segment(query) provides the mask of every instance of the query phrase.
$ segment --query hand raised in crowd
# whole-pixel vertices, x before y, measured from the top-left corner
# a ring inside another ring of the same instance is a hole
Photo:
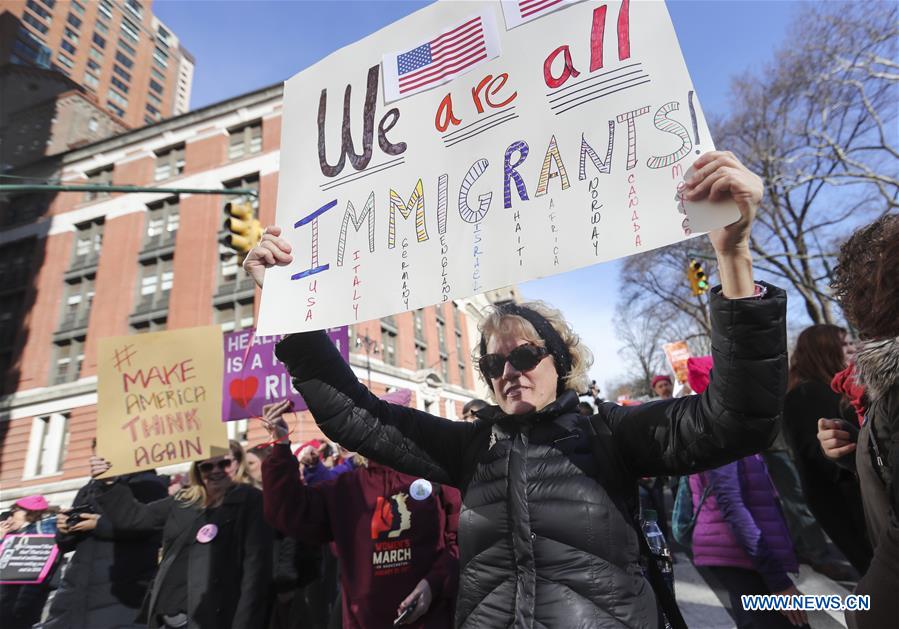
[[[808,622],[807,613],[803,610],[780,610],[783,615],[795,626],[799,626],[806,625]],[[793,584],[782,591],[774,592],[775,595],[794,596],[801,596],[802,594]]]
[[[427,612],[432,602],[432,592],[429,584],[426,579],[422,579],[413,590],[400,604],[397,611],[398,617],[409,606],[417,600],[414,610],[407,618],[398,624],[402,625],[414,623]]]
[[[16,530],[16,523],[12,517],[8,517],[8,518],[0,522],[0,539],[4,538],[8,534]]]
[[[105,459],[96,455],[92,455],[89,460],[91,469],[90,474],[92,478],[96,478],[111,469],[111,464]]]
[[[265,231],[258,245],[251,250],[244,261],[243,268],[253,279],[257,285],[262,288],[266,269],[275,266],[285,266],[292,263],[291,246],[285,239],[280,237],[281,228],[277,226],[268,226]]]
[[[825,456],[831,459],[835,460],[853,452],[856,448],[856,444],[853,440],[851,435],[848,431],[844,429],[843,422],[839,420],[820,418],[818,421],[818,430],[817,437],[821,445],[822,450]]]
[[[293,405],[290,399],[263,406],[263,412],[262,421],[272,440],[280,442],[286,438],[289,433],[289,428],[282,415],[291,409]]]
[[[691,201],[707,199],[711,201],[720,201],[731,197],[739,208],[741,216],[739,220],[732,224],[710,232],[709,237],[717,253],[726,253],[748,251],[749,239],[752,224],[763,195],[763,184],[761,178],[752,172],[729,151],[711,151],[700,156],[693,165],[685,181],[687,187],[686,198]]]
[[[320,453],[310,445],[306,445],[300,452],[297,457],[302,466],[309,467],[315,466],[320,460]]]
[[[101,514],[85,513],[79,513],[80,522],[69,528],[68,521],[70,509],[66,509],[56,515],[57,529],[63,534],[80,533],[85,533],[95,529]]]

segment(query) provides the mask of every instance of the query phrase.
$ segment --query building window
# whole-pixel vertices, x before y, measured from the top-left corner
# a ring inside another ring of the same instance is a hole
[[[160,94],[164,93],[163,92],[163,86],[156,82],[155,80],[151,79],[149,83],[149,88]]]
[[[442,354],[440,358],[441,370],[441,374],[444,382],[449,382],[449,361],[448,356]]]
[[[107,101],[107,108],[114,114],[121,118],[125,116],[125,111],[120,107],[114,103]]]
[[[262,122],[257,120],[251,123],[229,129],[229,142],[228,159],[234,159],[260,152],[262,148]]]
[[[94,76],[90,74],[85,73],[83,81],[86,86],[92,90],[96,91],[99,85],[99,80]]]
[[[167,326],[167,316],[161,316],[131,323],[132,332],[137,333],[157,332],[166,330]]]
[[[129,40],[136,44],[139,42],[140,27],[129,20],[123,17],[121,24],[121,33]]]
[[[21,322],[21,307],[24,296],[24,291],[16,293],[8,294],[0,301],[0,354],[6,355],[7,353],[11,353],[12,346],[19,331]]]
[[[49,30],[49,27],[47,26],[37,18],[27,12],[24,12],[23,17],[23,21],[30,25],[42,34],[46,34]]]
[[[84,267],[93,266],[97,261],[99,257],[102,245],[103,231],[103,226],[102,218],[91,222],[81,224],[75,227],[77,231],[72,264],[70,270]]]
[[[60,52],[57,55],[57,60],[63,64],[66,68],[71,69],[74,67],[74,62]],[[66,43],[68,42],[63,42]]]
[[[148,103],[145,106],[147,112],[153,116],[146,116],[146,118],[153,122],[157,119],[161,117],[159,110],[152,105]]]
[[[53,372],[51,376],[51,385],[55,385],[74,381],[79,378],[84,355],[84,337],[77,337],[69,340],[55,342],[54,347]]]
[[[127,94],[129,90],[128,86],[116,77],[111,77],[111,81],[112,85],[118,88]],[[110,97],[117,93],[110,90]],[[124,106],[127,106],[127,100],[123,99],[124,103],[123,102]]]
[[[147,92],[148,100],[150,100],[155,106],[160,107],[162,106],[162,101],[156,95],[151,92]]]
[[[111,185],[113,176],[113,166],[109,165],[99,169],[85,173],[88,184],[97,185]],[[101,198],[109,197],[109,192],[105,191],[89,191],[85,193],[85,200],[90,201]]]
[[[113,68],[113,72],[123,78],[124,80],[129,81],[131,80],[131,75],[123,69],[118,65],[114,63]]]
[[[184,144],[183,144],[156,152],[155,181],[163,180],[183,173],[185,166],[185,159],[184,155],[185,149]],[[150,112],[154,114],[159,112]]]
[[[56,0],[41,0],[41,3],[52,10],[55,6]]]
[[[164,69],[167,67],[168,59],[168,53],[167,53],[159,47],[154,47],[153,58],[155,63],[159,66]]]
[[[59,331],[63,332],[87,327],[94,293],[94,276],[90,275],[76,278],[73,282],[67,282],[65,286],[63,306]]]
[[[169,256],[156,258],[141,263],[140,275],[138,311],[147,311],[167,308],[169,295],[173,282],[173,258]]]
[[[43,7],[33,0],[27,0],[26,6],[37,15],[42,18],[46,20],[51,21],[52,19],[51,14]]]
[[[133,68],[133,61],[119,51],[117,51],[115,57],[116,61],[120,63],[125,67],[129,69]]]
[[[179,201],[177,196],[148,206],[147,219],[147,226],[144,249],[173,245],[180,221],[180,214]]]
[[[421,342],[416,340],[415,345],[416,367],[417,370],[424,370],[427,366],[427,348],[425,344]]]
[[[26,287],[31,275],[31,267],[34,253],[35,239],[23,239],[3,246],[0,250],[0,284],[4,291],[8,291]]]
[[[24,478],[32,478],[59,473],[62,469],[69,438],[68,422],[69,418],[67,414],[55,413],[48,416],[36,417],[32,420],[32,426],[24,469]]]
[[[84,15],[85,11],[85,7],[80,3],[76,0],[71,0],[72,7],[73,7],[76,12],[80,15]]]
[[[447,353],[446,332],[446,325],[445,321],[438,311],[437,318],[438,347],[442,355]]]
[[[50,204],[50,196],[45,193],[36,192],[17,195],[7,200],[0,199],[0,229],[32,222],[44,214]],[[9,248],[14,248],[15,244],[4,244],[0,249],[5,253]],[[0,264],[0,277],[2,277],[4,270]],[[0,281],[0,286],[7,286],[6,282]]]
[[[154,78],[163,83],[165,82],[165,76],[155,68],[151,67],[150,70],[151,70],[151,74]]]
[[[102,62],[104,58],[103,53],[92,46],[89,51],[90,56],[97,61]]]
[[[393,316],[381,318],[382,354],[382,359],[385,363],[396,367],[398,362],[397,355],[397,341],[398,331]]]
[[[67,18],[67,22],[71,25],[76,28],[80,28],[82,22],[80,18],[71,13],[69,13]]]
[[[217,305],[215,307],[214,319],[215,323],[221,325],[223,332],[229,332],[253,327],[254,321],[254,299],[251,297],[240,300]]]
[[[125,5],[132,14],[139,19],[142,19],[143,13],[143,8],[140,3],[136,0],[126,0]]]
[[[112,18],[112,13],[113,5],[111,0],[100,0],[98,7],[99,14],[108,18]]]
[[[95,22],[95,27],[96,31],[104,35],[108,35],[109,27],[105,23],[101,21]]]
[[[71,54],[74,55],[76,54],[76,49],[74,45],[67,40],[63,39],[60,45],[62,49]]]
[[[136,50],[123,40],[119,38],[118,44],[121,49],[126,52],[132,57],[136,57],[137,55]]]
[[[128,106],[128,102],[127,98],[112,89],[109,89],[107,95],[110,100],[123,108]],[[111,77],[113,82],[117,82],[117,78],[116,80],[115,77]]]
[[[425,342],[424,325],[424,315],[422,309],[413,310],[414,322],[414,334],[416,341]]]
[[[69,38],[73,42],[71,43],[77,44],[79,40],[78,34],[74,31],[68,27],[64,27],[64,32],[65,36]]]

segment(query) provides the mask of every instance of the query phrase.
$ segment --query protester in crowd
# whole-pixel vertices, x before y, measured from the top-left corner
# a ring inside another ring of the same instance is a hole
[[[335,541],[340,567],[344,629],[390,626],[409,606],[413,608],[400,624],[431,628],[452,627],[452,604],[458,584],[458,548],[456,542],[460,499],[457,490],[404,474],[371,462],[330,482],[313,486],[302,483],[296,462],[286,444],[277,446],[263,466],[266,515],[270,523],[283,533],[308,542]],[[285,440],[289,431],[281,416],[287,405],[279,404],[266,410],[264,418],[274,440]]]
[[[651,383],[651,388],[655,396],[660,399],[669,399],[673,398],[673,385],[671,377],[663,374],[653,376]]]
[[[101,481],[92,478],[75,496],[72,509],[57,516],[57,545],[62,553],[74,552],[51,603],[46,621],[41,625],[42,629],[93,629],[104,627],[127,629],[145,627],[147,623],[137,623],[137,617],[151,581],[156,573],[161,534],[155,530],[123,531],[114,528],[97,500]],[[168,494],[166,484],[153,470],[123,476],[120,481],[127,485],[136,500],[144,504],[165,498]]]
[[[296,456],[301,465],[301,473],[305,483],[312,485],[317,485],[334,479],[340,475],[356,468],[352,457],[346,458],[342,463],[329,467],[325,465],[321,455],[321,443],[317,440],[312,440],[301,445],[296,452]]]
[[[229,448],[234,465],[229,469],[228,473],[234,482],[253,485],[252,479],[247,470],[246,453],[241,443],[233,439],[229,439]]]
[[[798,573],[798,566],[789,532],[761,455],[753,455],[719,468],[690,476],[690,482],[694,508],[698,513],[692,539],[693,563],[697,566],[708,566],[728,592],[737,627],[741,629],[756,628],[775,629],[779,627],[808,626],[806,614],[800,611],[779,612],[742,609],[741,595],[758,594],[800,595],[787,572]],[[699,502],[707,485],[711,490],[700,509]]]
[[[168,477],[168,489],[167,491],[168,495],[173,496],[189,485],[189,480],[186,473],[177,473],[179,474],[174,474]]]
[[[838,548],[861,575],[867,571],[873,552],[867,537],[858,480],[852,472],[837,465],[824,456],[817,439],[817,423],[820,418],[843,418],[850,422],[855,420],[855,412],[851,405],[832,389],[831,384],[836,374],[846,369],[854,353],[854,346],[843,328],[828,324],[818,324],[805,329],[799,336],[791,356],[787,395],[785,400],[783,430],[791,450],[801,479],[803,493],[814,517]]]
[[[159,568],[143,610],[150,629],[165,628],[211,629],[257,629],[264,626],[267,617],[272,569],[272,531],[264,522],[261,492],[248,484],[235,482],[238,464],[230,453],[191,463],[189,471],[190,485],[175,496],[144,504],[136,500],[130,486],[119,477],[101,480],[97,499],[104,518],[108,518],[114,530],[125,532],[163,531],[163,548]],[[91,457],[91,471],[95,478],[110,470],[110,464],[103,458]]]
[[[462,413],[462,419],[468,421],[474,421],[477,417],[477,412],[488,406],[487,402],[481,399],[476,398],[469,401],[463,406]]]
[[[728,592],[732,610],[738,629],[773,629],[797,626],[808,627],[806,613],[798,611],[789,612],[744,610],[740,595],[767,594],[800,595],[788,574],[798,572],[798,565],[789,531],[764,461],[760,455],[752,455],[716,469],[689,477],[695,523],[692,534],[693,563],[697,566],[707,566]],[[707,375],[712,366],[710,361],[701,361],[688,366],[692,388],[697,393],[703,392],[709,384],[708,376],[697,375],[704,370]]]
[[[303,544],[276,531],[273,546],[273,565],[271,617],[267,626],[271,629],[307,629],[314,626],[312,621],[313,609],[317,602],[313,597],[306,596],[307,586],[320,576],[321,546]],[[246,451],[247,474],[253,481],[253,486],[262,489],[262,464],[270,456],[272,449],[270,443],[254,447]]]
[[[52,572],[40,584],[0,584],[0,629],[22,629],[29,628],[40,620],[43,609],[51,589]],[[43,534],[55,535],[57,530],[55,509],[51,508],[43,495],[32,495],[16,500],[12,507],[9,516],[0,523],[0,541],[8,535]]]
[[[862,612],[846,612],[850,628],[869,629],[892,626],[899,615],[899,465],[899,215],[892,213],[855,232],[841,248],[832,288],[842,307],[848,323],[857,330],[860,338],[855,357],[858,384],[864,388],[867,401],[864,423],[855,443],[851,441],[850,423],[834,418],[819,418],[818,438],[826,455],[845,464],[854,464],[859,478],[868,533],[874,552],[869,569],[856,586],[856,594],[870,595],[870,610]]]
[[[767,446],[777,426],[786,380],[785,331],[785,294],[780,288],[753,283],[749,233],[762,192],[761,181],[728,152],[712,152],[700,157],[688,173],[687,200],[733,200],[741,213],[738,221],[709,235],[717,254],[722,285],[711,292],[710,313],[718,374],[704,395],[625,407],[605,402],[592,419],[575,414],[579,391],[586,390],[590,354],[558,312],[539,304],[497,306],[482,322],[479,365],[498,405],[482,410],[475,422],[452,422],[421,411],[382,403],[362,386],[323,332],[293,334],[281,341],[276,350],[325,435],[396,470],[461,488],[465,495],[460,531],[462,563],[456,621],[459,626],[610,626],[657,627],[658,619],[654,589],[670,617],[678,613],[653,561],[645,562],[655,588],[651,589],[638,566],[641,558],[633,495],[638,477],[697,472],[743,458]],[[261,287],[266,267],[291,264],[290,246],[277,227],[268,227],[260,245],[250,252],[243,266]],[[271,509],[285,508],[291,500],[267,501]],[[602,579],[582,579],[589,574],[602,574]]]

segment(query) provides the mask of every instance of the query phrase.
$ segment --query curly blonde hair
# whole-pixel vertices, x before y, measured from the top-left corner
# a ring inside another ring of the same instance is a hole
[[[544,318],[560,336],[571,357],[571,369],[561,380],[563,389],[581,393],[587,390],[590,383],[588,372],[593,363],[594,358],[590,349],[582,343],[580,338],[572,329],[559,310],[541,301],[529,301],[516,304],[520,307],[530,309]],[[494,305],[489,308],[486,316],[479,325],[482,341],[482,346],[486,347],[492,337],[497,335],[518,337],[542,347],[546,347],[546,343],[531,323],[523,317],[505,312],[502,305]],[[485,382],[495,402],[495,397],[490,381],[478,370],[481,379]],[[477,350],[474,360],[476,365],[481,355]]]

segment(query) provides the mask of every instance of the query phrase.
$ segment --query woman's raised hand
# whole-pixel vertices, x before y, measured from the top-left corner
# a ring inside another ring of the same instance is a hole
[[[253,279],[257,285],[262,288],[266,269],[275,266],[285,266],[292,263],[291,246],[285,239],[280,237],[281,228],[273,225],[266,228],[259,244],[250,251],[243,263],[243,268]]]
[[[282,441],[289,433],[289,428],[282,415],[291,409],[293,405],[292,401],[288,399],[276,403],[270,404],[264,406],[262,420],[265,427],[271,437],[272,441]]]

